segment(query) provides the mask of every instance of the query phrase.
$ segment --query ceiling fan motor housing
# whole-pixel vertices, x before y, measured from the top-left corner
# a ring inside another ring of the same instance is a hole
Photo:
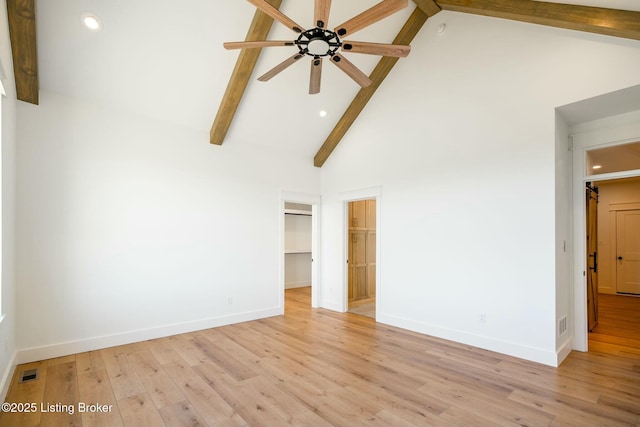
[[[315,58],[327,56],[333,56],[342,45],[342,44],[336,32],[318,27],[302,32],[299,36],[295,43],[298,47],[301,53]]]

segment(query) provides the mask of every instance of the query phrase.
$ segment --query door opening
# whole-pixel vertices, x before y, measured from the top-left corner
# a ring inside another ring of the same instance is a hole
[[[601,180],[588,184],[586,189],[585,268],[587,310],[588,350],[595,346],[615,341],[633,349],[638,349],[640,345],[640,297],[640,250],[640,177],[628,177],[619,179]],[[593,212],[594,200],[597,200],[597,214]]]
[[[312,252],[312,224],[313,214],[311,205],[297,203],[285,202],[284,219],[284,286],[285,292],[302,295],[310,299],[313,282],[312,277],[313,250]]]
[[[320,305],[319,266],[319,240],[320,226],[319,222],[320,196],[311,194],[282,191],[280,201],[279,227],[280,231],[279,258],[279,285],[280,301],[279,306],[283,314],[285,313],[285,294],[288,288],[295,290],[306,291],[305,301],[309,300],[310,295],[311,307],[316,308]]]
[[[376,231],[377,227],[376,212],[376,199],[371,199],[348,202],[348,311],[375,319],[376,315]]]

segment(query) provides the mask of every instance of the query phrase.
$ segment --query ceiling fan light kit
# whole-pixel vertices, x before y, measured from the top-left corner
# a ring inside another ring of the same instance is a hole
[[[316,94],[320,92],[322,65],[323,58],[330,57],[330,61],[362,87],[366,87],[372,84],[371,79],[357,67],[337,52],[341,50],[345,52],[394,57],[406,57],[410,51],[410,46],[352,41],[342,41],[341,37],[352,34],[377,22],[407,7],[409,0],[384,0],[356,16],[332,30],[326,29],[331,4],[331,0],[315,0],[314,15],[315,27],[306,30],[264,0],[247,0],[261,11],[299,34],[295,41],[272,41],[268,40],[237,42],[228,42],[223,45],[226,49],[245,49],[280,46],[294,46],[298,47],[298,52],[259,77],[258,81],[268,81],[305,56],[311,56],[311,66],[309,90],[309,94]]]

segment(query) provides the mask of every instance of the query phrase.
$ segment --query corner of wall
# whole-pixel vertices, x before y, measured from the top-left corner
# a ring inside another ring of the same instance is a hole
[[[0,402],[4,402],[6,398],[11,381],[17,364],[16,365],[17,352],[14,351],[11,358],[6,366],[4,371],[0,380]]]
[[[154,339],[185,333],[228,325],[281,315],[284,313],[283,307],[274,307],[276,308],[265,309],[218,317],[213,317],[205,319],[161,326],[147,329],[130,331],[116,334],[60,343],[38,347],[19,350],[14,357],[14,363],[21,364],[79,353]]]
[[[556,367],[561,365],[564,360],[568,357],[572,350],[572,346],[571,339],[569,336],[559,347],[557,353],[557,358]]]

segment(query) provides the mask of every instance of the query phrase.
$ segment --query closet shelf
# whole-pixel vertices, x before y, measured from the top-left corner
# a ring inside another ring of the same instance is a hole
[[[284,254],[311,254],[311,250],[285,250]]]

